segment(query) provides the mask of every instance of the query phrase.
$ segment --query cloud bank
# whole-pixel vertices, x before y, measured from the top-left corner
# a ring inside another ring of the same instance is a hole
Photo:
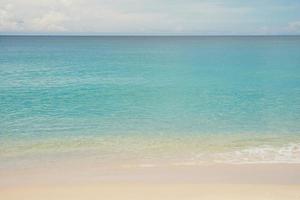
[[[185,1],[175,0],[79,0],[0,0],[0,33],[53,33],[66,34],[70,33],[101,34],[300,34],[300,14],[296,11],[300,11],[300,2],[288,0],[284,1],[276,0],[271,1],[265,0],[260,1],[256,0],[248,2],[235,0],[187,0]]]

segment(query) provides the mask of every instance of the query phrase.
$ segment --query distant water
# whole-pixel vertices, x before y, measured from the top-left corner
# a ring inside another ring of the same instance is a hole
[[[105,164],[116,161],[140,164],[197,164],[205,162],[240,163],[300,163],[300,37],[152,37],[115,37],[12,36],[0,36],[0,164],[43,157],[52,156],[87,158]]]

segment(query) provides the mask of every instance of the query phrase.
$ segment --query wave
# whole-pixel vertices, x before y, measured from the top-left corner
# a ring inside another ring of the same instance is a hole
[[[249,147],[237,150],[231,150],[224,152],[211,153],[205,152],[201,152],[196,155],[189,158],[185,158],[181,157],[171,160],[165,159],[163,161],[155,162],[151,162],[149,159],[148,162],[143,162],[138,164],[126,165],[123,166],[127,168],[134,167],[144,168],[164,166],[168,165],[177,166],[197,166],[213,164],[300,164],[300,143],[290,143],[279,146],[265,145]]]
[[[208,160],[215,163],[231,163],[235,164],[260,163],[300,163],[300,143],[291,143],[282,146],[278,146],[264,145],[255,147],[251,147],[232,151],[215,153],[211,154],[198,154],[197,158],[199,162],[203,161]]]

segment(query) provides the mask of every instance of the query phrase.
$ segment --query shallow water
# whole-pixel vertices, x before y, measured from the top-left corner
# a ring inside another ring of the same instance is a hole
[[[162,160],[167,163],[200,163],[204,162],[245,163],[261,162],[300,163],[300,37],[145,37],[112,37],[14,36],[0,36],[0,162],[21,158],[25,159],[43,155],[66,155],[83,153],[93,159],[106,160],[134,160],[138,162],[158,163]]]

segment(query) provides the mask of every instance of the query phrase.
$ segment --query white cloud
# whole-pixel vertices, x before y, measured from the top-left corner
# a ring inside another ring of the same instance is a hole
[[[35,31],[39,32],[48,31],[65,31],[64,22],[68,19],[63,13],[64,11],[59,12],[57,8],[52,7],[58,4],[59,8],[65,0],[54,4],[49,1],[43,0],[38,1],[30,0],[25,0],[21,1],[13,0],[9,1],[5,0],[0,0],[0,5],[2,5],[0,8],[0,32],[28,32]]]
[[[6,30],[11,31],[22,30],[22,25],[23,21],[22,20],[18,20],[16,16],[15,16],[13,11],[13,7],[11,4],[7,4],[0,8],[0,30]]]
[[[292,21],[294,22],[290,22],[282,26],[265,26],[261,28],[260,28],[258,33],[261,34],[267,35],[274,34],[300,34],[300,21]]]
[[[291,22],[288,24],[288,28],[287,28],[289,32],[294,33],[300,33],[300,21],[293,21],[295,22]]]
[[[33,18],[29,23],[31,30],[40,32],[43,31],[53,31],[60,32],[68,30],[64,27],[64,22],[68,20],[68,18],[63,14],[59,12],[56,12],[52,11],[50,12],[45,14],[40,17]]]
[[[98,32],[139,31],[151,29],[151,27],[155,27],[159,21],[164,21],[164,14],[156,13],[147,13],[129,12],[120,8],[116,4],[106,0],[98,1],[91,0],[87,1],[81,0],[24,0],[20,1],[16,0],[0,0],[0,5],[5,5],[0,8],[0,32]],[[131,2],[133,0],[126,0]]]

